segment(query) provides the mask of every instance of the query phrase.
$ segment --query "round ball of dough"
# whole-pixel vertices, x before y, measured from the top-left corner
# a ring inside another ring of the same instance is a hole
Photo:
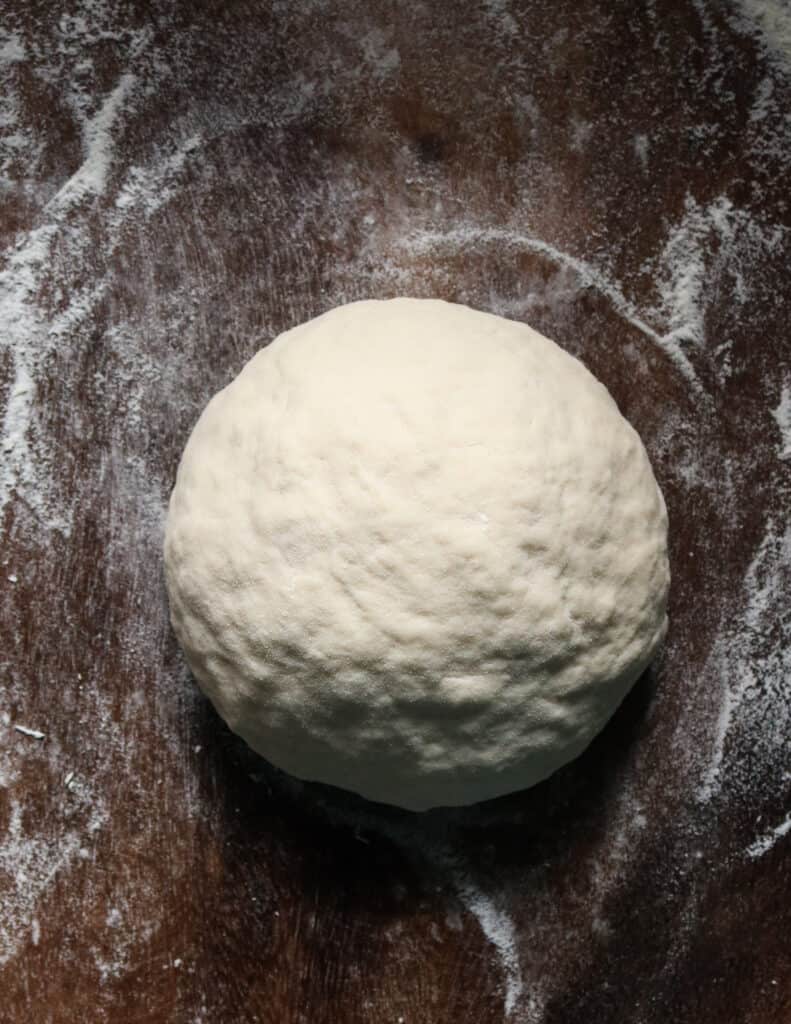
[[[533,785],[579,754],[603,726],[651,658],[665,633],[668,574],[666,509],[642,443],[602,385],[574,358],[526,325],[443,301],[404,299],[352,302],[288,331],[252,358],[236,379],[209,402],[185,447],[169,509],[164,552],[172,622],[195,677],[230,727],[275,765],[301,778],[329,783],[409,809],[467,804]]]

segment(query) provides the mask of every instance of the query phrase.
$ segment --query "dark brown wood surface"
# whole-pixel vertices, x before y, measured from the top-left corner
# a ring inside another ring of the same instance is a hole
[[[791,11],[783,0],[599,0],[489,0],[485,3],[310,0],[217,3],[6,0],[0,12],[0,529],[0,1021],[213,1024],[501,1024],[786,1024],[791,1018],[789,507],[791,442]],[[181,449],[203,404],[275,333],[346,300],[399,294],[436,295],[528,321],[577,355],[604,381],[645,441],[670,506],[673,574],[670,632],[663,653],[585,756],[535,789],[469,810],[412,815],[280,776],[227,731],[195,688],[168,625],[160,553],[165,506]]]

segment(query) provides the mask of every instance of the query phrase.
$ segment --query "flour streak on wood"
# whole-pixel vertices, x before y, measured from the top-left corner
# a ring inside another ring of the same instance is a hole
[[[0,945],[0,1022],[421,1022],[786,1022],[791,1015],[788,764],[791,538],[788,527],[791,364],[789,341],[791,21],[775,0],[610,5],[566,0],[498,0],[477,6],[321,0],[153,4],[71,0],[58,8],[11,0],[0,24]],[[481,807],[415,816],[281,776],[229,734],[197,693],[168,627],[160,551],[166,504],[180,450],[203,404],[275,333],[348,299],[404,294],[440,296],[528,321],[575,353],[605,382],[645,441],[670,505],[673,579],[670,635],[662,656],[585,755],[538,788]]]

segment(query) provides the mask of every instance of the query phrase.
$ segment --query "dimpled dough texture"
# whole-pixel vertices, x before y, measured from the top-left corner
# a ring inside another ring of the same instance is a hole
[[[351,789],[369,798],[413,809],[473,803],[534,784],[580,753],[600,730],[651,658],[665,631],[668,581],[666,509],[642,443],[601,384],[577,360],[525,325],[442,301],[403,299],[350,303],[287,332],[257,354],[203,412],[185,449],[170,504],[165,541],[166,570],[173,625],[195,677],[229,726],[271,762],[297,776]]]

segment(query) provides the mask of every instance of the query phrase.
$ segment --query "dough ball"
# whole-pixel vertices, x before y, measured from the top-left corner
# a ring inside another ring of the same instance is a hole
[[[196,679],[230,727],[275,765],[301,778],[325,782],[410,809],[467,804],[533,785],[579,754],[599,731],[652,657],[665,632],[668,574],[666,509],[642,443],[604,388],[578,361],[526,325],[442,301],[402,299],[351,303],[288,331],[258,353],[203,412],[185,448],[169,507],[164,556],[173,625]]]

